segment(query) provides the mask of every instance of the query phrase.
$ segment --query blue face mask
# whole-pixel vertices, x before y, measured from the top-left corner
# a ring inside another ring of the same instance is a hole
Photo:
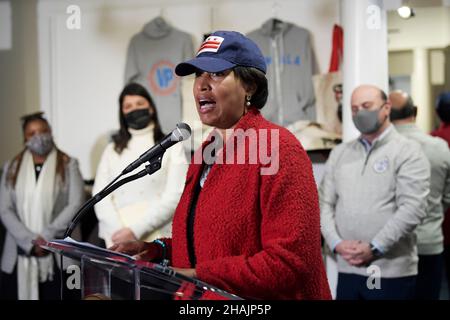
[[[363,134],[372,134],[378,131],[383,124],[387,118],[382,122],[379,121],[379,113],[381,109],[385,104],[385,102],[379,109],[371,111],[363,109],[359,110],[356,114],[352,119],[357,129]]]
[[[37,134],[31,137],[25,144],[28,149],[33,153],[40,156],[44,156],[48,155],[53,148],[54,146],[54,142],[51,133],[43,133],[41,134]]]

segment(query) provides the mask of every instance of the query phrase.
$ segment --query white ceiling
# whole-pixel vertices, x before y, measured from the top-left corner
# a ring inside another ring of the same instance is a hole
[[[398,8],[403,5],[408,5],[414,8],[425,7],[431,7],[450,6],[450,0],[384,0],[383,2],[384,8],[388,11],[392,10],[396,10]]]

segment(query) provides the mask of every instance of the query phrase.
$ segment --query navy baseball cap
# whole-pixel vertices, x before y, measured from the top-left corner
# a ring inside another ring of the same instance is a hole
[[[207,72],[219,72],[227,70],[237,66],[249,67],[253,67],[261,71],[266,74],[266,65],[264,57],[258,46],[251,40],[239,32],[231,31],[216,31],[209,36],[202,44],[199,49],[195,58],[178,64],[175,69],[175,73],[179,76],[185,76],[193,73],[199,70]]]
[[[437,99],[436,106],[436,108],[444,108],[444,106],[450,106],[450,91],[448,92],[444,92],[439,95]]]
[[[450,121],[450,92],[444,92],[439,95],[436,104],[436,111],[440,119],[445,123],[449,123]]]

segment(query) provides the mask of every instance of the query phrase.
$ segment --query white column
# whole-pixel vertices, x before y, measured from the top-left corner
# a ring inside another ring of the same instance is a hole
[[[363,84],[370,84],[378,86],[384,90],[388,90],[388,60],[387,37],[387,19],[382,0],[341,0],[341,23],[344,30],[343,92],[343,136],[344,142],[356,138],[359,134],[352,121],[351,114],[350,101],[351,93],[356,86]]]
[[[341,24],[344,30],[343,92],[343,137],[344,141],[348,141],[357,137],[359,133],[355,127],[352,120],[351,115],[350,99],[351,93],[355,87],[361,84],[372,84],[378,86],[384,90],[388,90],[388,62],[387,39],[386,13],[383,9],[383,5],[382,0],[340,0],[341,10],[340,14],[341,18]],[[327,276],[333,297],[336,295],[337,277],[338,273],[336,261],[331,255],[326,255],[325,259]]]
[[[431,97],[429,75],[428,50],[427,48],[415,48],[413,52],[413,73],[411,81],[411,95],[418,108],[416,123],[425,133],[431,131],[433,122],[433,108],[430,104]]]

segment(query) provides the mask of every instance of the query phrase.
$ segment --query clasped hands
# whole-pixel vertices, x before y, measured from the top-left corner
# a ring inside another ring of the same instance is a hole
[[[342,256],[343,259],[347,261],[350,265],[358,267],[365,266],[369,265],[371,261],[373,261],[375,257],[373,255],[369,243],[364,241],[358,240],[342,240],[335,248],[335,252]]]

